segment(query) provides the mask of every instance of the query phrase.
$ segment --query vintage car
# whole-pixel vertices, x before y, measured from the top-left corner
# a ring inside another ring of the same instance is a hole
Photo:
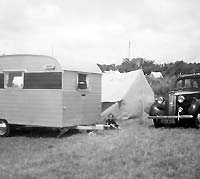
[[[200,74],[191,74],[189,75],[182,75],[178,77],[175,83],[174,89],[167,94],[167,96],[163,97],[161,96],[155,99],[155,101],[152,105],[149,112],[149,119],[153,119],[153,123],[156,128],[161,127],[166,124],[174,124],[177,126],[188,126],[196,128],[200,127],[199,123],[200,119]]]

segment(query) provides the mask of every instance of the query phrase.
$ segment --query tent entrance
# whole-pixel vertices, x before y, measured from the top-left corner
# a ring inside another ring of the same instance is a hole
[[[106,110],[108,108],[114,104],[116,103],[114,102],[102,102],[102,109],[101,107],[102,111],[102,112]]]

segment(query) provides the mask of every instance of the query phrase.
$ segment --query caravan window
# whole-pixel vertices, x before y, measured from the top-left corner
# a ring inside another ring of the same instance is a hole
[[[41,73],[25,73],[24,76],[24,89],[61,89],[62,87],[62,72],[43,72]]]
[[[24,81],[23,76],[23,72],[5,72],[4,79],[5,82],[4,85],[5,88],[23,88]]]
[[[78,78],[77,82],[78,80],[78,86],[77,84],[78,89],[88,89],[88,79],[87,74],[78,74]]]
[[[4,88],[4,74],[2,72],[0,75],[0,88]]]

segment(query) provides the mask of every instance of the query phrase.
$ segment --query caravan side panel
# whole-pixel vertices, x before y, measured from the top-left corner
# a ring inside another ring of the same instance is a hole
[[[81,125],[94,124],[100,118],[101,108],[101,74],[86,74],[88,75],[89,83],[89,88],[86,90],[77,90],[77,76],[78,72],[74,72],[66,71],[64,72],[63,83],[63,102],[64,106],[63,119],[63,126],[72,126]]]
[[[36,89],[30,90],[32,89],[4,89],[0,90],[0,118],[5,118],[8,122],[12,124],[29,125],[43,126],[52,127],[62,127],[62,117],[63,111],[62,98],[62,94],[61,90]]]

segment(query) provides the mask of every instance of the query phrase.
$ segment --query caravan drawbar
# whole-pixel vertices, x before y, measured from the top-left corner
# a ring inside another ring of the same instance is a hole
[[[0,136],[8,136],[10,133],[10,127],[21,126],[33,126],[58,128],[62,129],[79,125],[83,125],[94,124],[100,118],[101,108],[101,71],[96,64],[88,63],[76,63],[73,61],[65,60],[59,61],[52,57],[40,55],[25,55],[6,55],[0,56]]]

